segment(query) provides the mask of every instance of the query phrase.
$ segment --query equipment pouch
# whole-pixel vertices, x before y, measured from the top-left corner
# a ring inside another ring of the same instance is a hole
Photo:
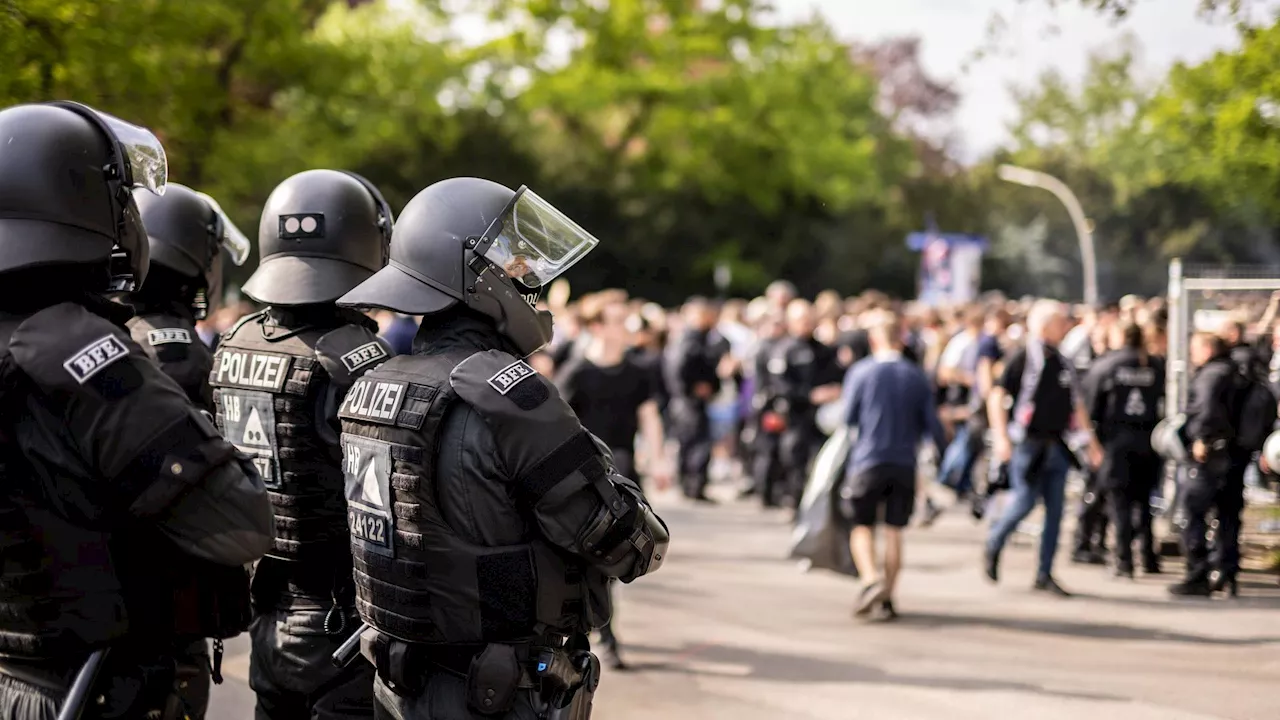
[[[483,715],[504,715],[512,708],[520,683],[522,673],[515,646],[489,643],[484,650],[473,658],[467,676],[467,690],[468,704],[472,710]]]
[[[599,659],[591,652],[580,652],[575,654],[574,659],[575,664],[582,672],[583,677],[582,684],[575,695],[569,709],[569,720],[589,720],[592,710],[594,694],[597,688],[601,672]]]

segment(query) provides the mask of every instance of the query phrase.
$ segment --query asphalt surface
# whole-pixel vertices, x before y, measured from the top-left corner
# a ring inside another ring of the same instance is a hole
[[[895,603],[902,616],[895,622],[857,622],[850,617],[857,581],[823,572],[803,573],[785,557],[791,525],[782,513],[764,514],[746,501],[694,507],[669,496],[656,501],[672,529],[673,545],[662,571],[620,589],[617,621],[630,672],[607,671],[597,696],[594,717],[604,720],[671,718],[742,720],[788,719],[981,720],[1008,718],[1043,720],[1275,720],[1280,714],[1280,592],[1274,575],[1244,575],[1240,599],[1171,600],[1163,590],[1173,574],[1127,581],[1112,580],[1101,567],[1071,565],[1061,550],[1056,575],[1077,597],[1061,600],[1031,592],[1036,540],[1018,535],[1005,553],[1000,587],[989,584],[979,571],[982,529],[957,508],[931,528],[908,531],[905,570]],[[243,637],[229,644],[224,670],[228,682],[215,690],[210,720],[241,720],[252,717],[253,697],[246,685],[248,659]]]

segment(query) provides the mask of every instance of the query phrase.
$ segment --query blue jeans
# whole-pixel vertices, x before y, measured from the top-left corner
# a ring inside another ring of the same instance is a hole
[[[992,526],[987,545],[988,552],[998,554],[1019,524],[1035,507],[1038,498],[1044,499],[1045,511],[1044,526],[1040,541],[1039,576],[1050,576],[1057,547],[1064,504],[1066,477],[1070,465],[1065,447],[1058,441],[1029,440],[1015,446],[1009,468],[1012,498],[1004,513]],[[1042,454],[1038,470],[1031,467]]]
[[[971,448],[970,431],[967,424],[961,424],[957,429],[953,439],[946,449],[940,463],[937,478],[940,483],[956,491],[957,494],[965,494],[972,490],[972,471],[976,458]]]

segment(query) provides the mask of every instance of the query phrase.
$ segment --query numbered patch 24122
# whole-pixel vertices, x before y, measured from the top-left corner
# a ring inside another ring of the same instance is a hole
[[[344,434],[342,438],[343,461],[349,530],[353,541],[370,551],[387,556],[394,556],[394,522],[392,513],[390,445],[378,440]]]

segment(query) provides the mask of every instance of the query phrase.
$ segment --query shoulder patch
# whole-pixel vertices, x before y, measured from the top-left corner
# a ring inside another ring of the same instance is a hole
[[[191,344],[192,340],[188,330],[181,328],[160,328],[148,331],[147,338],[150,345],[154,346],[174,343]]]
[[[353,372],[362,367],[371,363],[387,358],[389,354],[379,342],[373,341],[360,346],[341,356],[341,360],[349,372]]]
[[[217,352],[215,362],[217,366],[212,375],[212,384],[221,387],[236,387],[254,390],[265,390],[273,392],[281,392],[287,379],[291,358],[287,355],[234,348],[223,345]]]
[[[79,384],[83,384],[95,374],[104,368],[128,355],[128,350],[120,339],[112,335],[107,335],[86,345],[63,362],[63,366]]]
[[[315,357],[334,384],[340,387],[348,387],[358,378],[394,355],[389,345],[368,329],[360,325],[350,324],[326,332],[316,340],[314,347]]]
[[[339,410],[339,417],[343,419],[361,420],[386,425],[394,425],[407,393],[408,382],[363,378],[356,381],[346,393]]]
[[[536,370],[522,360],[518,360],[507,366],[488,379],[488,384],[500,394],[506,395],[520,383],[537,374]]]

